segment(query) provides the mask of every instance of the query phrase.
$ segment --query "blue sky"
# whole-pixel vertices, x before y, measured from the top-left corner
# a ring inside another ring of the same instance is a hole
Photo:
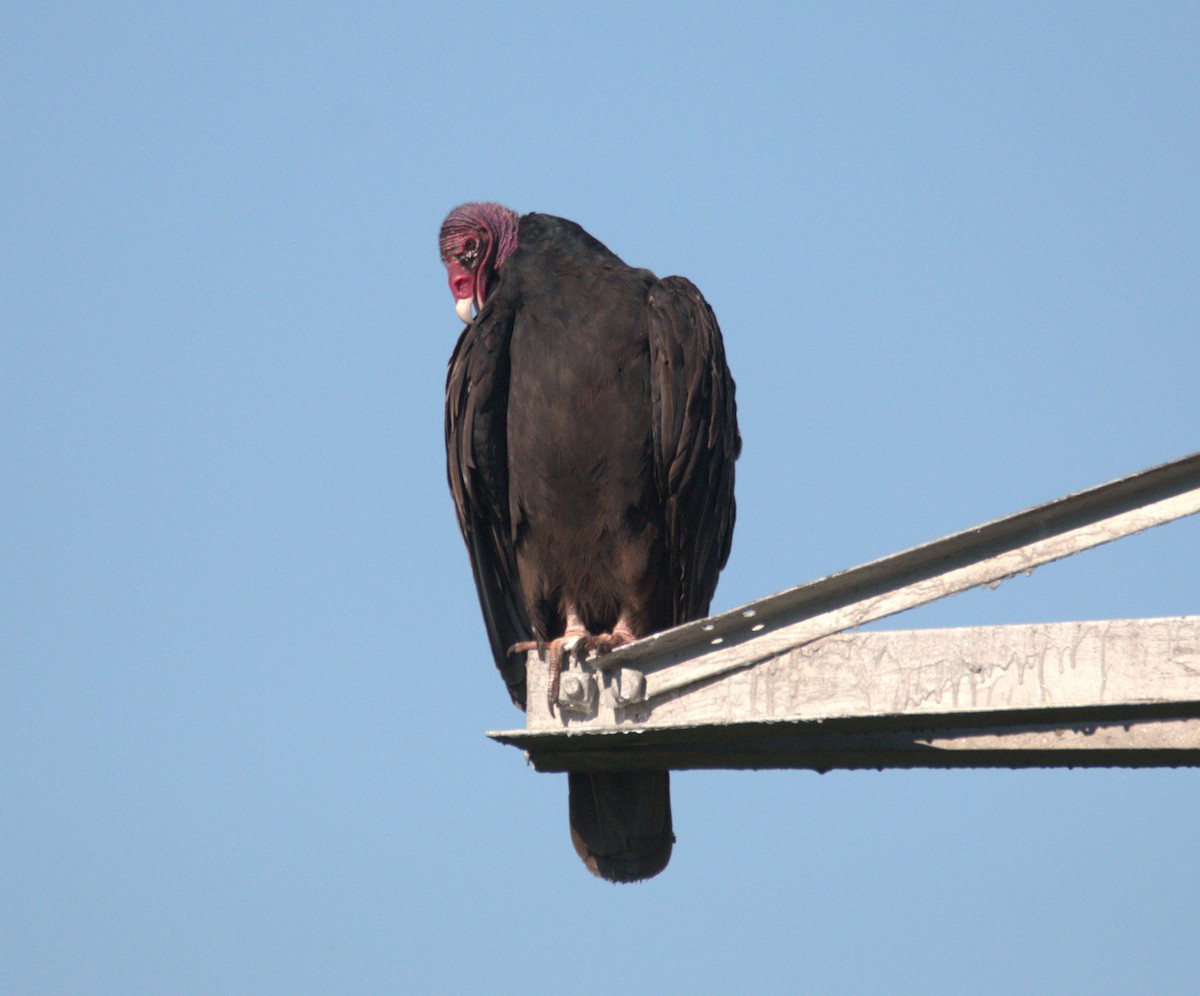
[[[435,245],[447,209],[480,198],[574,218],[629,262],[694,279],[719,315],[737,385],[745,452],[738,466],[739,522],[716,610],[1200,449],[1200,12],[1187,4],[608,5],[115,5],[5,5],[0,11],[0,580],[0,990],[22,993],[432,991],[885,992],[1188,991],[1197,974],[1198,776],[1192,771],[685,773],[673,780],[677,846],[668,872],[644,886],[614,888],[585,874],[566,839],[566,786],[482,735],[520,723],[494,670],[444,480],[441,411],[445,364],[459,329]],[[891,620],[895,627],[1195,614],[1198,520],[1189,520]]]

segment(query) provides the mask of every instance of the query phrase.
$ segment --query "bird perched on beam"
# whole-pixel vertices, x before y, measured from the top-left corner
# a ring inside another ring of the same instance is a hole
[[[449,481],[495,660],[516,705],[525,708],[525,650],[544,647],[553,671],[565,652],[603,651],[707,614],[720,572],[728,557],[735,517],[734,464],[740,449],[734,389],[715,315],[691,281],[630,267],[576,224],[547,214],[519,215],[495,203],[471,203],[452,210],[441,227],[439,245],[459,317],[467,324],[453,352],[447,378],[445,424]],[[569,773],[571,836],[589,870],[610,881],[635,881],[655,875],[666,866],[674,843],[667,772]]]

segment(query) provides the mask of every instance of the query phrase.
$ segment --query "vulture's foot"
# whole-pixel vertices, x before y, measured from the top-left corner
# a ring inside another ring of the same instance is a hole
[[[588,636],[584,641],[583,648],[587,651],[594,651],[601,656],[619,647],[633,642],[638,638],[630,627],[620,619],[612,632]]]
[[[547,703],[550,714],[554,716],[559,694],[563,662],[566,655],[577,650],[583,651],[590,636],[585,632],[569,632],[548,642],[540,641],[526,641],[515,644],[509,649],[509,653],[527,652],[536,650],[541,658],[547,661],[549,677],[547,695]]]

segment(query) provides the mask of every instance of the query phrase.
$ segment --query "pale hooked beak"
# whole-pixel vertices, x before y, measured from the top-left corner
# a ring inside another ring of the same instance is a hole
[[[470,297],[457,299],[455,305],[455,311],[459,318],[466,324],[470,324],[473,319],[473,302],[471,298]]]

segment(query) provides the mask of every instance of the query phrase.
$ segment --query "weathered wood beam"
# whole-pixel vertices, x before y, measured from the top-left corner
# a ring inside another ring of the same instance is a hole
[[[546,703],[546,667],[530,654],[528,729],[491,734],[495,739],[524,748],[540,770],[724,767],[894,767],[1200,764],[1200,617],[901,632],[843,633],[863,624],[972,587],[996,582],[1072,554],[1200,511],[1200,453],[777,594],[618,649],[600,661],[575,662],[564,676],[559,709],[551,715]]]
[[[1200,719],[1126,715],[1108,720],[1093,713],[1087,718],[1062,717],[1050,723],[1006,721],[1000,725],[963,726],[944,716],[945,726],[932,717],[925,728],[890,730],[877,724],[869,730],[835,720],[823,722],[743,724],[658,730],[615,730],[564,734],[517,731],[491,734],[497,741],[524,749],[532,765],[541,772],[643,770],[733,769],[806,769],[821,772],[839,769],[1125,767],[1200,767]]]
[[[537,768],[544,771],[656,768],[802,767],[815,769],[875,767],[1200,765],[1200,616],[1158,619],[841,634],[786,651],[739,673],[678,690],[654,702],[587,719],[543,716],[531,729],[492,734],[499,741],[524,748]],[[544,667],[531,669],[531,701],[545,693]]]
[[[549,730],[588,725],[602,727],[633,723],[645,729],[711,723],[815,720],[1053,709],[1158,705],[1174,702],[1200,703],[1200,616],[836,634],[777,654],[721,679],[682,687],[654,701],[636,703],[586,721],[564,712],[535,714],[529,729]],[[546,668],[534,667],[530,674],[531,699],[545,698]]]

